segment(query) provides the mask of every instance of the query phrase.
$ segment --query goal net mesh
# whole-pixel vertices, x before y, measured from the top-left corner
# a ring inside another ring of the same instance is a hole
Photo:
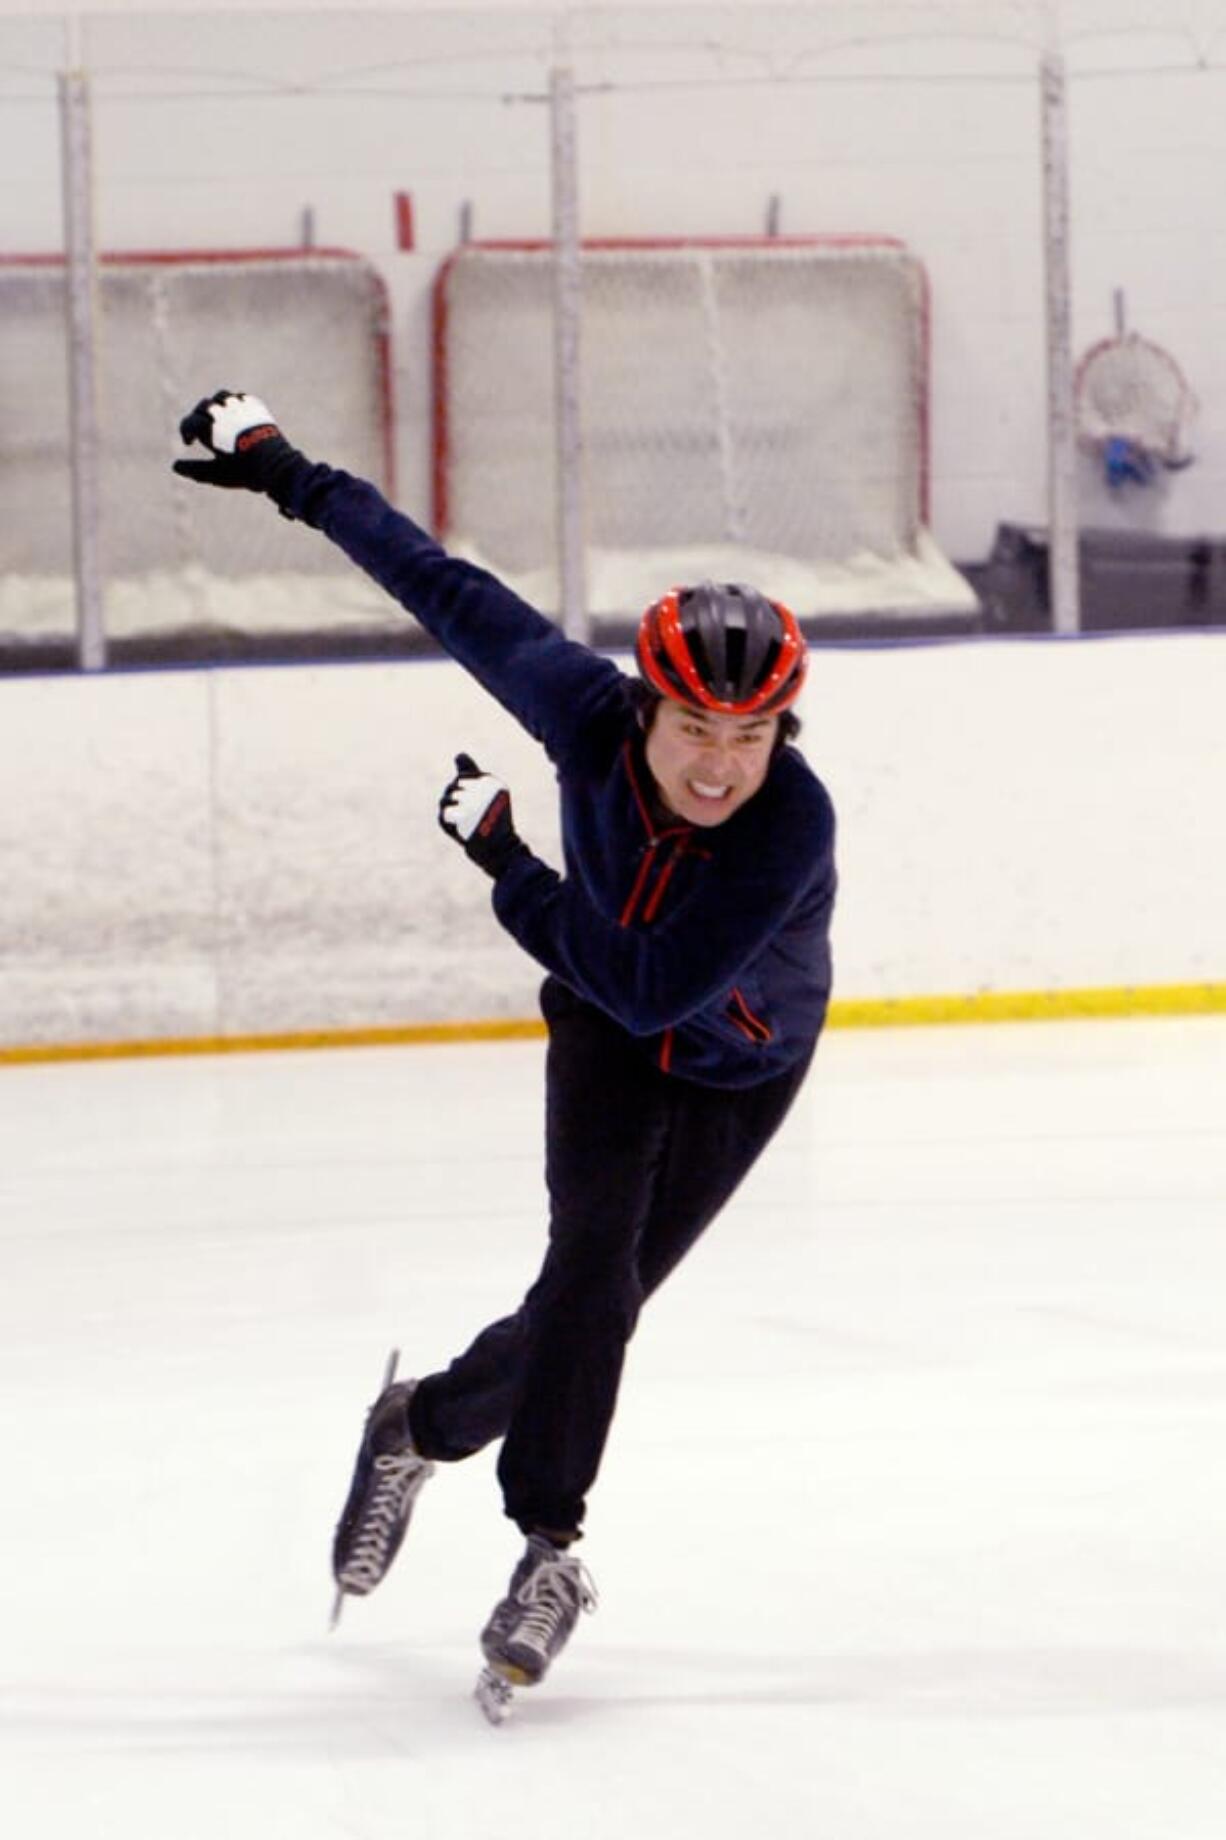
[[[647,554],[655,571],[743,557],[758,579],[773,566],[800,576],[800,611],[822,610],[821,574],[871,573],[884,600],[898,599],[885,580],[931,557],[924,527],[927,463],[927,307],[923,267],[899,244],[863,240],[788,243],[781,239],[734,244],[585,244],[581,254],[580,409],[586,538],[598,577],[602,560]],[[548,598],[557,502],[553,325],[553,260],[551,248],[472,244],[456,252],[443,267],[436,290],[436,522],[445,538],[500,570],[528,578]],[[615,587],[595,595],[593,611],[619,611]]]
[[[179,419],[201,393],[222,387],[254,389],[273,403],[293,404],[295,441],[359,473],[389,485],[391,437],[385,293],[375,270],[359,257],[321,252],[288,256],[104,258],[98,269],[96,291],[99,514],[99,545],[108,582],[194,570],[221,577],[345,567],[326,545],[310,545],[246,494],[211,494],[173,480]],[[0,363],[0,471],[6,493],[0,573],[26,581],[66,582],[72,570],[71,493],[64,266],[56,260],[0,260],[0,304],[6,331]]]

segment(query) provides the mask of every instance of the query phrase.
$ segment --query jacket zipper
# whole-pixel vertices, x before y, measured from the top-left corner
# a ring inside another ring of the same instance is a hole
[[[690,845],[692,834],[687,827],[657,833],[637,781],[631,747],[627,742],[625,752],[626,771],[647,835],[647,843],[631,890],[620,916],[619,925],[629,926],[643,901],[641,917],[644,925],[649,925],[654,921],[677,863]],[[675,1030],[670,1026],[663,1033],[658,1056],[658,1067],[665,1073],[670,1072]],[[658,871],[654,888],[647,894],[653,866],[658,860],[659,846],[671,838],[675,840],[674,848]]]
[[[623,928],[630,924],[648,878],[658,840],[653,837],[646,846],[639,869],[629,896],[619,918],[619,923]]]
[[[628,898],[619,917],[619,925],[628,926],[636,916],[644,899],[660,846],[670,840],[674,841],[674,850],[664,861],[655,886],[642,908],[641,918],[646,925],[654,920],[677,861],[690,845],[693,833],[688,826],[678,825],[662,831],[656,829],[649,806],[642,793],[636,776],[631,745],[628,741],[624,749],[626,769],[631,788],[647,837],[644,853]]]

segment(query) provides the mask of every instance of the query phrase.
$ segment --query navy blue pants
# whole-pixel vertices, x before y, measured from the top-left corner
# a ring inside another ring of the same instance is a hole
[[[455,1461],[502,1437],[498,1471],[507,1515],[523,1529],[578,1533],[613,1417],[626,1348],[643,1301],[670,1273],[738,1186],[782,1121],[804,1078],[808,1062],[753,1088],[730,1090],[699,1086],[656,1071],[636,1044],[608,1018],[551,978],[541,992],[549,1036],[546,1070],[546,1173],[550,1204],[549,1243],[541,1272],[516,1313],[488,1326],[446,1370],[423,1379],[412,1401],[412,1430],[424,1455]]]

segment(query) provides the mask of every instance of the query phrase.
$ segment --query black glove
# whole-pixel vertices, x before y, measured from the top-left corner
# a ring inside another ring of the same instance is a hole
[[[266,493],[282,506],[309,462],[284,437],[267,405],[256,396],[222,389],[209,398],[202,399],[180,423],[180,437],[188,446],[198,441],[215,456],[209,460],[176,460],[172,468],[176,474],[199,483]]]
[[[456,774],[444,790],[438,808],[439,823],[444,831],[463,846],[468,857],[496,881],[514,858],[526,849],[513,827],[510,794],[506,787],[492,775],[482,771],[468,754],[462,753],[455,757]]]

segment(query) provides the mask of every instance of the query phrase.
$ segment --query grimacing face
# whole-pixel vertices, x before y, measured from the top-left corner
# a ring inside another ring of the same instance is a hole
[[[695,826],[712,827],[721,824],[754,795],[763,784],[770,766],[779,722],[778,715],[735,716],[696,711],[666,699],[657,704],[646,737],[646,761],[660,796],[672,814]]]

